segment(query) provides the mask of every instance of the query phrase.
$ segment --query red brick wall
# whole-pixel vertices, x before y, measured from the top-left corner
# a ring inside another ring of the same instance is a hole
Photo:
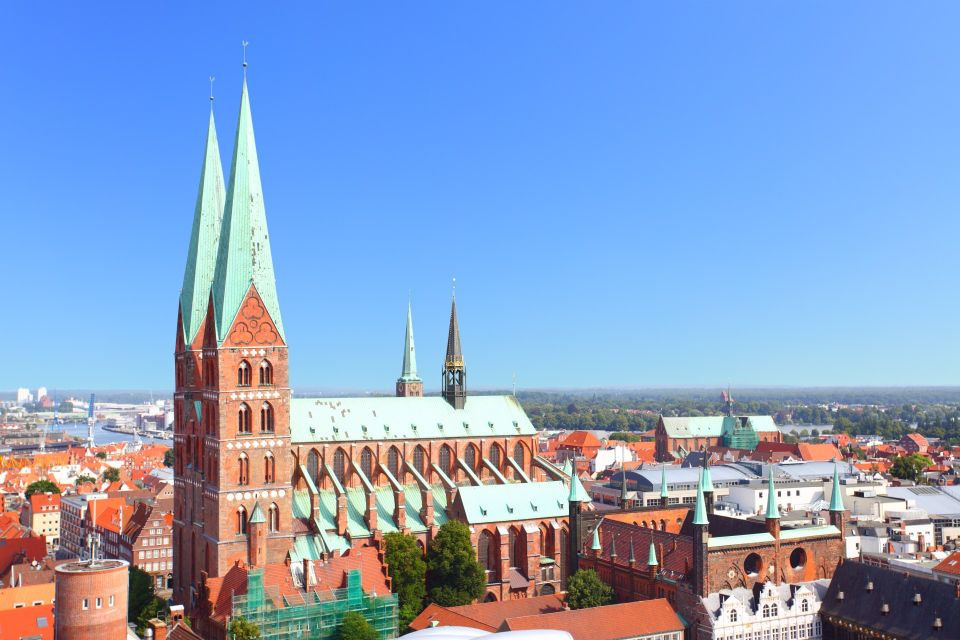
[[[118,568],[93,572],[74,573],[57,571],[55,621],[57,640],[126,640],[127,635],[128,581],[128,567],[124,565]],[[101,608],[96,608],[96,597],[102,598]],[[83,598],[88,600],[88,610],[82,608]],[[109,606],[109,596],[115,597],[113,607]]]

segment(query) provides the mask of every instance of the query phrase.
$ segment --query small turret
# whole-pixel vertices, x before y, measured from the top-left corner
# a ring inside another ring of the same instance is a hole
[[[839,479],[838,461],[834,460],[834,471],[832,485],[831,501],[829,507],[829,517],[830,523],[841,531],[841,536],[844,536],[844,515],[845,509],[842,497],[842,492]]]
[[[570,534],[568,538],[567,561],[568,575],[572,575],[579,569],[579,556],[581,549],[582,524],[581,517],[583,505],[591,500],[574,470],[570,476],[570,489],[568,497],[568,514]]]
[[[416,357],[412,321],[412,310],[409,302],[406,324],[404,354],[403,359],[402,372],[396,383],[396,396],[401,397],[423,397],[423,384],[417,373]]]
[[[660,498],[660,506],[665,509],[668,505],[668,492],[666,474],[666,468],[664,464],[661,468]]]
[[[775,537],[779,537],[780,527],[780,517],[774,481],[774,466],[770,465],[768,474],[767,501],[767,505],[765,517],[768,531]]]

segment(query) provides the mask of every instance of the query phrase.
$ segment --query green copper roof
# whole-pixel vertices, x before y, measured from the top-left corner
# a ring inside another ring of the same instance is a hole
[[[567,459],[565,459],[561,469],[562,473],[567,476],[573,476],[573,466],[571,461],[568,457]]]
[[[834,512],[841,512],[845,510],[842,498],[838,472],[838,466],[835,460],[834,463],[834,471],[832,485],[832,493],[829,507],[829,511]]]
[[[781,517],[778,509],[774,481],[773,472],[774,466],[770,465],[768,477],[768,486],[767,491],[768,495],[765,519],[777,519]]]
[[[703,491],[702,470],[701,471],[701,479],[697,487],[696,501],[695,506],[693,524],[696,525],[708,525],[709,521],[707,516]]]
[[[404,381],[420,381],[417,372],[416,358],[412,322],[412,312],[410,303],[408,303],[408,310],[406,324],[405,343],[402,372],[400,379]]]
[[[591,549],[595,551],[601,551],[601,546],[599,536],[599,521],[593,531],[592,545]]]
[[[183,339],[186,344],[191,344],[196,337],[206,313],[215,268],[225,197],[224,179],[213,114],[211,109],[199,187],[188,250],[188,255],[180,297]]]
[[[708,548],[735,546],[741,546],[750,544],[771,543],[775,541],[774,537],[768,532],[757,533],[717,537],[710,537],[708,541]]]
[[[784,529],[780,531],[780,540],[793,540],[814,537],[832,536],[840,534],[840,530],[833,525],[818,525],[814,526],[799,527],[791,529]]]
[[[224,340],[251,285],[255,287],[280,336],[284,335],[277,294],[256,148],[246,80],[244,80],[230,177],[213,282],[213,288],[217,335],[220,342]]]
[[[648,560],[648,566],[655,566],[659,564],[656,554],[655,546],[653,542],[651,542],[649,547]]]
[[[468,524],[480,524],[526,520],[562,518],[567,515],[569,510],[565,484],[560,481],[523,483],[469,486],[459,487],[456,499],[460,504]]]
[[[700,479],[700,484],[704,493],[710,492],[710,493],[714,492],[714,488],[712,481],[710,468],[707,464],[705,459],[703,470]],[[705,457],[710,454],[705,452]]]
[[[574,472],[571,477],[568,500],[571,502],[591,502],[591,500],[578,476]]]
[[[759,433],[780,431],[771,416],[699,416],[697,417],[661,417],[667,436],[677,438],[704,437],[718,437],[733,433],[741,418],[746,418],[752,430]]]
[[[265,523],[265,518],[259,503],[255,503],[254,507],[249,517],[248,523],[250,524]]]

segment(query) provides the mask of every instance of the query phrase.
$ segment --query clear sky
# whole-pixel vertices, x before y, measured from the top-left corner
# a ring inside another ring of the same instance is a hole
[[[0,205],[4,351],[0,387],[172,388],[177,305],[207,123],[208,75],[217,76],[215,110],[225,168],[229,164],[241,84],[241,39],[249,40],[249,82],[280,300],[290,350],[292,386],[390,390],[400,370],[407,297],[412,294],[419,367],[429,390],[438,387],[454,275],[470,386],[509,388],[514,372],[521,388],[602,386],[960,384],[958,217],[960,201],[960,7],[955,3],[870,3],[581,2],[177,3],[4,3],[0,11]]]

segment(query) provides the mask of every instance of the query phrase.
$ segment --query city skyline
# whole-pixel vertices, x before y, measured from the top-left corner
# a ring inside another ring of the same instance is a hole
[[[428,392],[439,389],[452,277],[456,277],[464,353],[476,389],[542,388],[947,385],[960,383],[952,363],[960,353],[952,321],[958,303],[937,297],[957,275],[948,253],[957,224],[957,132],[953,120],[960,98],[940,77],[957,46],[944,26],[926,24],[925,38],[888,39],[918,24],[895,12],[846,10],[831,26],[770,9],[770,32],[756,33],[733,12],[656,13],[649,9],[621,7],[610,14],[558,11],[535,32],[519,27],[543,15],[520,8],[516,26],[465,8],[367,20],[347,9],[232,17],[213,39],[196,38],[209,14],[129,13],[120,16],[130,33],[106,37],[92,14],[43,26],[23,7],[7,22],[45,30],[42,52],[23,32],[4,33],[4,50],[34,53],[25,64],[0,68],[0,78],[18,98],[0,107],[6,122],[15,122],[0,172],[10,178],[8,230],[17,240],[3,258],[7,273],[32,275],[8,281],[8,295],[29,305],[8,320],[15,368],[0,375],[0,387],[172,389],[169,309],[179,290],[205,135],[208,75],[216,75],[214,104],[223,164],[229,164],[242,76],[240,40],[251,40],[249,81],[287,339],[296,348],[290,365],[293,388],[337,387],[389,392],[400,371],[406,303],[412,298],[420,374]],[[46,153],[58,147],[82,149],[71,162],[44,163]],[[57,64],[69,52],[85,61],[82,74]],[[478,20],[463,42],[445,27]],[[796,47],[812,40],[821,48],[802,61]],[[163,45],[154,30],[179,35],[177,46]],[[366,37],[387,44],[374,52],[355,44]],[[94,35],[80,42],[66,36],[81,27]],[[130,57],[110,57],[119,39]],[[873,28],[847,32],[857,17]],[[149,31],[136,19],[148,16],[157,21]],[[747,55],[761,45],[769,60]],[[582,37],[576,53],[561,46]],[[399,33],[390,18],[412,27]]]

